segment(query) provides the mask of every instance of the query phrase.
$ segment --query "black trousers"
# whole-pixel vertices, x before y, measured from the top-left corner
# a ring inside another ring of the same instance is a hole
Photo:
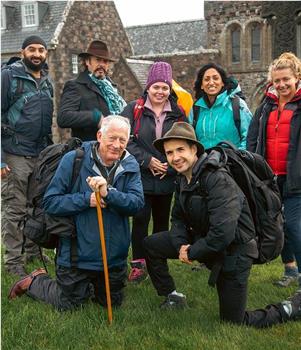
[[[246,311],[248,279],[252,265],[252,259],[237,253],[235,255],[227,256],[217,280],[216,284],[219,301],[220,317],[222,320],[232,322],[238,324],[243,324],[261,328],[284,322],[286,317],[280,304],[267,306],[265,309],[260,309],[252,311]],[[178,253],[171,243],[170,234],[167,230],[166,232],[160,232],[148,237],[144,241],[147,266],[150,277],[155,288],[159,296],[166,296],[176,289],[175,283],[169,272],[167,259],[178,259]]]
[[[100,271],[84,270],[80,269],[57,266],[56,275],[56,280],[52,279],[47,275],[40,275],[35,278],[27,291],[27,295],[35,299],[52,305],[60,311],[70,310],[80,306],[90,299],[106,307],[106,295],[104,277],[104,273]],[[113,306],[120,306],[123,300],[123,290],[127,276],[127,266],[113,268],[109,270],[109,276],[111,300]]]
[[[132,238],[132,248],[133,260],[140,259],[145,257],[145,253],[143,243],[144,238],[148,236],[148,227],[152,215],[153,221],[153,233],[164,231],[167,231],[169,228],[169,221],[171,202],[172,198],[172,194],[164,195],[156,195],[144,194],[145,204],[143,208],[133,217]]]

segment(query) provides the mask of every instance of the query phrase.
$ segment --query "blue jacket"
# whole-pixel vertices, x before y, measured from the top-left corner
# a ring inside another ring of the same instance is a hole
[[[28,71],[22,60],[15,63],[2,69],[1,82],[1,102],[2,150],[7,153],[24,156],[32,156],[36,157],[49,143],[49,137],[51,131],[53,108],[53,102],[52,98],[53,90],[52,85],[48,78],[46,71],[42,70],[39,85]]]
[[[71,183],[73,163],[75,156],[75,151],[69,152],[63,157],[51,182],[48,187],[44,197],[44,208],[48,214],[60,216],[74,216],[77,233],[78,268],[92,270],[103,270],[97,212],[95,207],[90,207],[91,190],[86,181],[87,176],[96,176],[100,173],[94,162],[91,152],[91,147],[94,142],[84,142],[83,146],[85,153],[79,176],[71,193],[69,189]],[[127,152],[116,171],[112,185],[106,198],[107,207],[102,210],[108,262],[109,268],[116,266],[126,266],[130,239],[129,216],[133,215],[144,206],[143,192],[138,163],[133,156]],[[70,267],[70,238],[60,238],[57,261],[60,266]]]
[[[230,91],[226,90],[218,95],[214,103],[210,109],[202,96],[195,104],[200,107],[200,112],[197,121],[196,128],[196,135],[198,140],[204,145],[205,149],[213,147],[222,141],[230,141],[237,147],[241,149],[246,149],[246,139],[249,125],[252,118],[252,114],[244,100],[240,99],[240,107],[241,133],[242,139],[240,140],[239,134],[234,122],[231,99],[236,94],[241,91],[239,86],[238,86]],[[189,123],[193,123],[193,109],[191,109],[189,116]]]

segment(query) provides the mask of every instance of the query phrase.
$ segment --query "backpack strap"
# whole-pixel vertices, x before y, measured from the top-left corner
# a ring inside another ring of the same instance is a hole
[[[144,109],[144,105],[145,101],[143,97],[137,99],[134,107],[133,114],[135,126],[133,134],[137,138],[140,127],[141,121],[141,117]]]
[[[85,152],[84,152],[83,148],[80,147],[76,149],[76,152],[73,164],[73,168],[71,184],[71,188],[73,188],[79,175],[82,165]],[[78,260],[77,243],[77,236],[75,220],[73,220],[74,222],[74,229],[71,235],[70,253],[71,267],[76,267],[77,265]]]
[[[193,120],[192,125],[195,130],[196,128],[197,123],[199,116],[200,110],[200,106],[199,106],[195,104],[193,104]]]
[[[240,140],[242,139],[241,130],[241,126],[240,109],[240,97],[236,95],[232,98],[231,99],[233,114],[234,123],[237,129],[239,136]]]

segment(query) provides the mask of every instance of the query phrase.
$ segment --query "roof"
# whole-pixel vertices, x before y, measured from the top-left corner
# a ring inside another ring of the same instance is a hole
[[[41,22],[38,27],[34,27],[22,28],[21,11],[21,1],[3,1],[1,5],[7,6],[11,10],[13,10],[13,18],[7,20],[7,26],[8,30],[1,30],[1,53],[11,53],[20,51],[22,43],[27,36],[34,35],[38,35],[45,40],[46,44],[49,45],[59,24],[62,20],[65,8],[68,2],[69,1],[44,1],[39,3],[43,4],[47,11],[43,17]]]
[[[191,21],[174,22],[135,26],[127,27],[125,28],[133,48],[135,56],[144,55],[153,55],[167,53],[174,53],[188,51],[198,51],[202,48],[205,48],[207,43],[207,25],[206,20],[195,20]]]
[[[126,62],[127,64],[137,79],[137,80],[142,87],[145,87],[150,66],[154,63],[154,61],[144,60],[132,59],[128,59],[127,57]]]

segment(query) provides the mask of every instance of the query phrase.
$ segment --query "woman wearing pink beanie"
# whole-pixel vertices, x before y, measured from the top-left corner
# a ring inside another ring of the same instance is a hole
[[[145,279],[147,276],[143,243],[144,238],[148,235],[148,228],[151,216],[153,219],[153,233],[168,230],[169,224],[170,207],[173,193],[176,173],[172,168],[168,166],[166,158],[161,153],[157,151],[153,145],[154,140],[163,136],[172,126],[175,122],[187,120],[183,109],[179,108],[175,99],[171,94],[172,82],[172,67],[166,62],[156,62],[150,68],[144,93],[139,99],[129,103],[121,114],[129,118],[132,127],[131,132],[132,137],[129,142],[127,148],[130,153],[134,155],[140,166],[145,199],[145,207],[133,218],[132,239],[132,245],[133,261],[130,263],[132,268],[129,277],[129,282],[139,282]]]

